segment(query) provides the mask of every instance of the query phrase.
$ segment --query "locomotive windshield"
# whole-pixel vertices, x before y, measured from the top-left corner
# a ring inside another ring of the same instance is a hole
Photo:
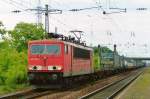
[[[60,53],[60,46],[58,45],[32,45],[31,48],[31,53],[34,54],[54,54],[55,55]]]

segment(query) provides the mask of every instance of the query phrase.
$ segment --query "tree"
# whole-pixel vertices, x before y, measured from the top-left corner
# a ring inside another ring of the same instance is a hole
[[[27,49],[27,45],[29,40],[38,40],[43,38],[44,36],[44,30],[42,25],[40,26],[35,25],[37,24],[26,23],[22,22],[18,24],[17,24],[13,30],[8,32],[9,35],[11,39],[12,44],[17,50],[18,51],[20,52],[21,51],[24,49]]]
[[[19,87],[17,86],[19,85],[21,86],[26,85],[24,86],[28,85],[27,80],[27,55],[26,51],[27,47],[27,44],[29,40],[35,40],[42,39],[44,34],[44,30],[42,26],[42,25],[37,27],[35,24],[24,23],[20,23],[16,25],[14,29],[11,31],[6,31],[6,30],[2,22],[0,22],[0,35],[4,41],[0,42],[0,85],[1,85],[4,87],[2,88],[0,88],[1,93],[2,91],[2,90],[14,90]]]
[[[3,40],[4,38],[5,33],[6,35],[6,30],[2,22],[0,20],[0,35]]]
[[[10,42],[11,46],[17,49],[17,51],[22,52],[20,51],[25,50],[27,49],[27,45],[29,40],[36,40],[43,39],[44,35],[44,31],[45,32],[43,27],[42,25],[38,26],[35,24],[30,23],[26,23],[22,22],[17,24],[14,29],[10,31],[6,31],[6,30],[2,22],[0,20],[0,36],[1,36],[3,40],[8,41]]]

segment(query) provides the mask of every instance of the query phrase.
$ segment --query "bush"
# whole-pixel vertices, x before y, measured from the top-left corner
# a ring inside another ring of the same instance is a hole
[[[22,23],[18,23],[12,31],[9,31],[5,30],[4,26],[0,20],[0,36],[2,37],[3,41],[4,42],[0,42],[0,94],[2,90],[3,91],[11,91],[17,88],[21,88],[27,85],[27,72],[26,68],[27,64],[27,53],[28,41],[31,40],[38,40],[43,38],[45,33],[43,26],[41,25],[37,27],[37,25],[36,24],[26,23],[20,22]]]
[[[15,49],[11,48],[10,47],[8,43],[6,42],[2,42],[4,43],[0,43],[0,46],[3,45],[5,45],[5,48],[1,49],[0,47],[0,51],[1,52],[0,57],[0,84],[6,85],[11,87],[13,85],[22,84],[27,82],[27,72],[26,68],[27,64],[27,53],[25,51],[21,52],[17,52]],[[7,44],[7,48],[6,46]]]

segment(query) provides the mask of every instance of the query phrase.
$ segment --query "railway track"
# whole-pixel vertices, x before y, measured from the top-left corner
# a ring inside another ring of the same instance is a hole
[[[30,99],[42,97],[46,97],[46,96],[50,99],[56,99],[60,98],[73,94],[74,90],[75,91],[74,89],[65,90],[61,91],[63,90],[41,90],[35,89],[31,89],[27,91],[18,92],[16,93],[3,96],[0,97],[0,99]],[[81,99],[85,99],[87,98],[92,99],[92,97],[101,91],[102,91],[107,94],[109,93],[104,92],[104,90],[110,87],[111,87],[111,86],[123,81],[126,82],[129,80],[122,79],[114,83],[112,83],[106,86],[91,93],[87,95],[81,97]],[[139,75],[135,75],[135,71],[134,73],[134,77],[133,77],[134,79],[139,76],[141,72],[139,73],[137,74]],[[133,80],[131,76],[127,76],[124,78],[130,78],[130,80]],[[116,93],[113,93],[113,95],[111,91],[110,90],[112,96],[110,98],[116,95]],[[82,88],[80,89],[80,87],[75,90],[83,90],[82,89]],[[104,98],[97,98],[100,99],[106,99]],[[110,94],[108,95],[106,96],[110,96]],[[77,98],[72,98],[74,99],[78,98],[76,97]],[[73,95],[72,97],[74,97]],[[83,89],[84,91],[84,88]]]
[[[31,99],[45,95],[55,93],[56,91],[45,90],[31,89],[30,90],[18,92],[16,93],[10,94],[3,96],[0,97],[0,99]]]
[[[94,91],[79,98],[80,99],[112,99],[116,96],[125,88],[137,78],[140,76],[143,71],[144,70],[139,70],[138,72],[134,73],[133,74],[126,77],[120,80],[105,86],[102,88],[98,89]]]

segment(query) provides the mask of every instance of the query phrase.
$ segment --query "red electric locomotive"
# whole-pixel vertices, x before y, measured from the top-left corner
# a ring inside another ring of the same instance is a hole
[[[55,85],[60,85],[64,83],[62,82],[68,82],[68,80],[76,79],[78,77],[89,74],[93,73],[92,61],[92,57],[93,49],[82,45],[73,43],[71,42],[55,39],[50,39],[52,40],[42,40],[30,41],[28,44],[28,70],[29,80],[32,85],[39,86],[47,86],[47,85],[51,87]]]

